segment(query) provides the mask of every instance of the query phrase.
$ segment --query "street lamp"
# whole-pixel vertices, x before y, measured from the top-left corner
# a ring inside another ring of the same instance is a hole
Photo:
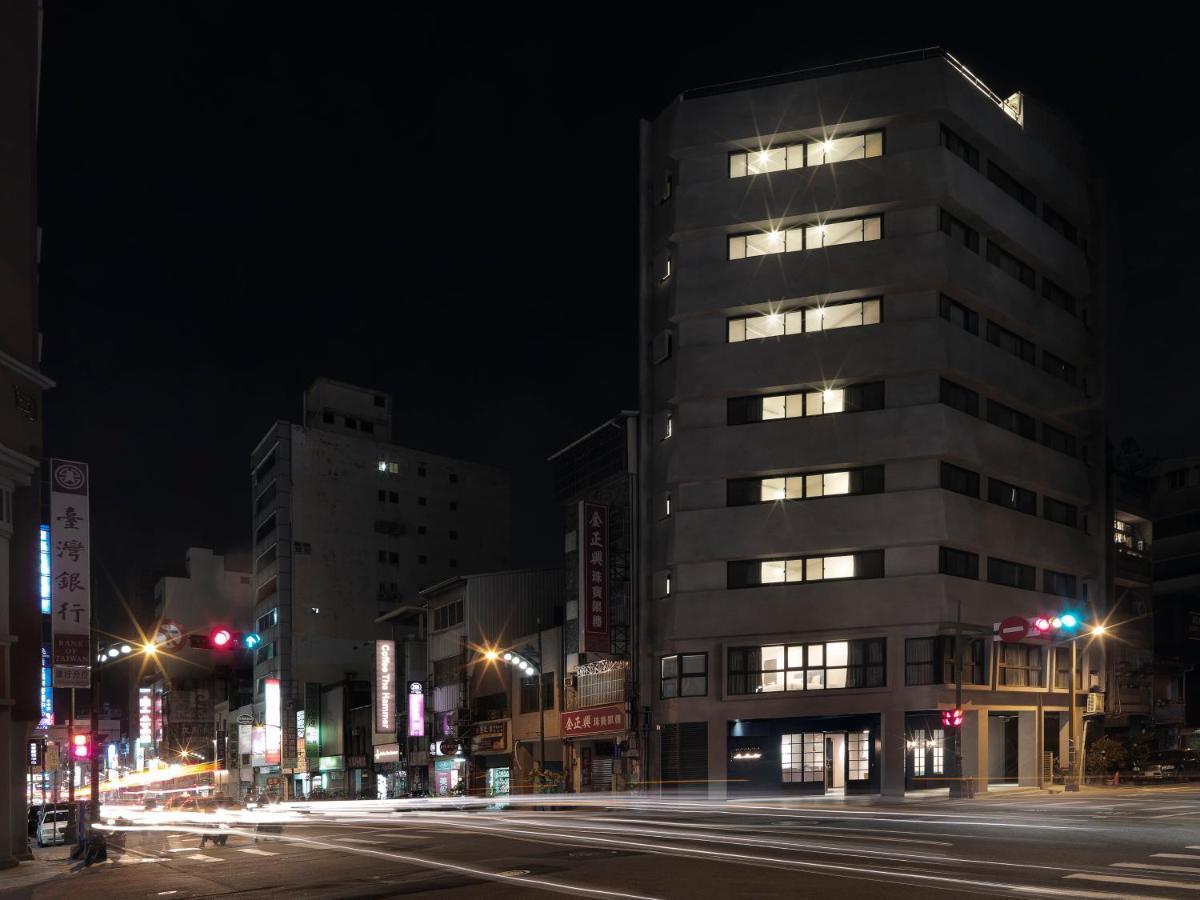
[[[1065,790],[1077,793],[1081,788],[1082,771],[1081,767],[1082,755],[1078,746],[1076,734],[1077,686],[1076,676],[1077,668],[1077,640],[1086,636],[1095,639],[1103,638],[1107,631],[1106,625],[1098,623],[1091,626],[1086,633],[1066,638],[1057,642],[1055,647],[1062,643],[1069,643],[1071,647],[1071,655],[1070,670],[1068,674],[1069,686],[1068,758],[1070,762],[1071,774],[1066,781]],[[1068,614],[1063,617],[1064,623],[1068,615],[1073,620],[1072,625],[1078,624],[1078,620],[1072,615]],[[1074,760],[1070,761],[1070,750],[1074,750],[1075,756]]]
[[[544,772],[546,760],[545,745],[544,687],[542,680],[541,666],[542,654],[542,633],[539,618],[536,625],[538,632],[538,646],[535,652],[532,648],[524,649],[519,652],[510,650],[505,652],[502,658],[504,662],[519,669],[526,677],[537,677],[538,712],[539,716],[539,766]],[[492,661],[500,656],[496,651],[488,651],[484,657]]]

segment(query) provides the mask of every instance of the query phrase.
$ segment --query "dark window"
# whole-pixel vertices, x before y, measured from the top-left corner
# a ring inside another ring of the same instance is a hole
[[[1042,282],[1042,295],[1046,299],[1073,315],[1076,313],[1076,301],[1074,296],[1043,275]]]
[[[948,635],[908,639],[905,642],[905,684],[912,685],[955,684],[956,652],[955,637]],[[985,660],[985,646],[982,640],[964,638],[962,654],[962,684],[984,684],[986,675]]]
[[[977,253],[979,252],[979,236],[978,232],[944,210],[940,210],[939,226],[941,231],[950,236],[953,241],[961,244],[971,251]]]
[[[417,473],[419,477],[426,477],[427,473],[425,465],[419,465]]]
[[[399,553],[395,551],[389,551],[388,558],[388,562],[393,565],[399,565]]]
[[[256,602],[261,602],[277,592],[278,580],[277,576],[271,578],[260,586],[256,593]]]
[[[1059,430],[1043,422],[1042,427],[1042,442],[1044,446],[1073,457],[1077,456],[1076,439],[1073,435]]]
[[[987,338],[988,342],[1017,357],[1028,363],[1036,364],[1036,349],[1033,343],[991,321],[987,322]]]
[[[941,128],[941,144],[953,154],[957,156],[973,168],[979,170],[979,157],[978,150],[944,125]]]
[[[427,505],[427,498],[423,496],[417,496],[417,503],[419,506],[423,506]]]
[[[945,489],[969,496],[978,498],[980,493],[980,478],[979,474],[946,462],[941,462],[941,486]]]
[[[274,626],[278,623],[278,609],[276,608],[269,611],[258,618],[256,624],[256,631],[260,633]]]
[[[1153,525],[1154,537],[1158,540],[1177,536],[1183,534],[1200,531],[1200,512],[1189,512],[1156,520]]]
[[[458,568],[458,561],[455,559],[449,559],[449,568]]]
[[[1036,422],[1032,417],[1011,408],[990,398],[987,404],[987,421],[992,424],[1031,440],[1036,440]]]
[[[977,580],[979,576],[979,554],[942,546],[939,550],[939,571],[944,574]]]
[[[993,241],[989,240],[987,247],[987,257],[988,261],[1023,284],[1031,289],[1036,289],[1036,276],[1033,269],[1015,256],[1002,248]]]
[[[384,564],[387,560],[387,551],[382,549],[378,551],[378,561]]]
[[[1002,643],[996,645],[998,658],[999,682],[1000,686],[1029,687],[1042,687],[1044,664],[1042,647],[1022,644],[1012,644]]]
[[[1188,486],[1188,471],[1185,467],[1164,473],[1164,478],[1167,491],[1181,490]]]
[[[554,673],[543,673],[539,676],[522,677],[521,682],[520,705],[520,711],[524,713],[539,712],[538,685],[540,681],[542,688],[542,709],[554,709]]]
[[[942,293],[940,297],[940,314],[944,319],[974,335],[978,335],[978,314]]]
[[[361,430],[366,433],[373,433],[374,427],[373,423],[367,421],[363,421],[360,425]]]
[[[269,536],[275,532],[277,525],[277,516],[273,513],[260,525],[256,532],[255,539],[256,545],[261,543]]]
[[[398,492],[394,491],[388,491],[388,501],[392,503],[398,503],[399,501]]]
[[[334,424],[335,420],[334,413],[325,410],[322,414],[322,419],[325,424]]]
[[[940,383],[940,402],[953,408],[972,416],[979,417],[979,396],[976,392],[943,378]]]
[[[1078,242],[1077,228],[1067,219],[1043,201],[1042,211],[1044,220],[1049,226],[1062,235],[1073,244]]]
[[[450,483],[458,483],[458,475],[452,472],[448,474]]]
[[[1078,516],[1077,507],[1073,505],[1044,495],[1043,502],[1043,515],[1047,520],[1074,528],[1077,527]],[[1158,531],[1157,523],[1154,530]]]
[[[1057,572],[1046,569],[1043,573],[1043,592],[1074,600],[1077,596],[1077,587],[1076,576]]]
[[[660,657],[660,699],[669,699],[681,697],[700,697],[707,696],[707,653],[693,653]]]
[[[987,176],[989,180],[1003,191],[1008,194],[1032,212],[1036,213],[1037,205],[1036,196],[1019,182],[989,159],[987,169]]]
[[[421,565],[427,564],[427,555],[418,555],[418,564],[423,564]]]
[[[1043,349],[1042,358],[1042,366],[1043,370],[1055,377],[1061,379],[1074,387],[1077,383],[1077,374],[1075,366]]]
[[[845,388],[844,400],[845,412],[884,409],[884,382],[874,382],[864,384],[852,385]]]
[[[1033,515],[1037,515],[1037,496],[1035,492],[1009,484],[994,478],[988,478],[988,502],[1025,513]]]
[[[456,501],[449,501],[449,511],[457,511],[458,505]]]
[[[422,536],[426,534],[426,526],[420,524],[417,528],[417,534]]]
[[[994,584],[1014,587],[1029,590],[1036,590],[1036,571],[1034,567],[992,557],[989,556],[987,566],[987,581]]]
[[[377,494],[379,502],[385,502],[386,498],[386,490],[378,490]]]
[[[357,430],[358,424],[357,420],[352,417],[345,417],[344,422],[345,428],[353,430]]]
[[[373,397],[374,405],[377,407],[386,407],[386,401],[383,396],[376,395]]]
[[[450,530],[449,533],[449,539],[453,540],[457,540],[458,536],[458,532],[455,530]]]

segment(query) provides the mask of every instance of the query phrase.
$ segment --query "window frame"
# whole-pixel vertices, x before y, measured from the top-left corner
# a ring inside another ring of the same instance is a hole
[[[978,313],[946,294],[939,293],[939,316],[952,325],[976,336],[979,336],[979,317]],[[956,321],[952,313],[960,313],[962,321]]]
[[[839,553],[830,553],[727,561],[727,589],[734,590],[862,580],[868,580],[885,577],[885,561],[883,548]],[[852,558],[855,575],[827,577],[824,572],[829,560],[840,560],[847,557]],[[762,581],[763,564],[782,563],[784,579],[776,581]],[[810,577],[811,564],[819,560],[822,568],[820,577]],[[798,574],[798,578],[791,578],[791,574]]]
[[[959,577],[971,580],[979,580],[979,554],[953,547],[939,546],[939,573],[953,577]],[[962,572],[954,570],[962,568]]]
[[[756,150],[740,149],[729,151],[726,168],[727,178],[730,180],[798,170],[836,164],[840,162],[853,161],[876,158],[886,155],[886,129],[869,129],[862,131],[857,131],[825,139],[809,139],[760,148]],[[828,140],[834,141],[851,139],[863,137],[863,156],[846,158],[827,162],[823,159],[819,162],[810,162],[808,148],[815,145],[822,145]],[[750,156],[773,151],[783,151],[784,161],[782,168],[750,173]],[[879,153],[870,153],[870,138],[879,135]],[[800,165],[793,165],[790,157],[793,150],[800,150]],[[734,161],[739,157],[744,157],[741,174],[734,174],[736,168]]]
[[[801,639],[765,644],[731,646],[725,648],[726,672],[725,695],[742,697],[781,694],[803,694],[815,692],[887,689],[887,637],[878,636],[866,638],[849,638],[842,640],[809,641]],[[763,668],[762,651],[767,648],[779,648],[783,653],[783,667],[776,669]],[[830,665],[830,645],[846,644],[845,663]],[[780,675],[779,689],[765,691],[762,687],[763,674]],[[829,687],[831,671],[844,671],[844,686]],[[801,650],[799,665],[793,665],[793,650]],[[820,647],[819,662],[813,662],[812,649]],[[741,679],[747,689],[741,690],[734,686],[737,679]],[[821,673],[819,687],[809,673]],[[757,654],[757,668],[751,668],[751,661]],[[794,680],[787,677],[792,673],[801,673]],[[759,686],[753,690],[748,689],[756,680]],[[877,652],[878,659],[871,660],[872,651]]]
[[[828,248],[848,244],[867,243],[885,239],[884,216],[882,212],[870,215],[854,216],[776,228],[766,231],[758,230],[727,235],[727,261],[738,261],[788,253]],[[825,229],[856,222],[861,225],[861,237],[857,240],[849,240],[827,245],[823,242],[818,246],[809,246],[808,233],[815,228]],[[779,249],[750,253],[749,238],[778,235]],[[877,223],[878,234],[874,237],[868,237],[868,224],[871,220]],[[734,248],[738,240],[742,241],[740,255],[735,255]]]
[[[730,507],[753,506],[767,503],[815,500],[819,499],[881,493],[885,491],[885,467],[881,465],[840,469],[792,472],[770,476],[759,476],[727,480],[726,505]],[[850,489],[840,493],[825,493],[822,485],[822,493],[808,496],[809,484],[807,479],[821,476],[846,474],[850,483]],[[800,481],[800,495],[769,499],[762,499],[763,482],[781,479],[785,481],[785,495],[788,491],[787,479],[796,479]],[[742,499],[757,495],[758,499]],[[859,489],[854,489],[856,481]]]
[[[857,299],[783,309],[775,312],[747,314],[726,318],[726,344],[744,343],[798,335],[823,333],[856,327],[865,327],[883,323],[883,295],[873,295]],[[808,328],[809,312],[822,311],[856,305],[861,305],[860,316],[861,321],[853,325],[844,325],[833,328],[822,328],[812,329]],[[778,318],[781,331],[750,336],[748,325],[754,320]],[[868,321],[868,303],[876,303],[874,321]],[[732,337],[740,325],[742,337]],[[799,330],[788,330],[793,322],[799,325]]]
[[[980,473],[956,465],[943,460],[939,467],[939,484],[941,488],[958,494],[976,499],[980,498],[981,477]],[[948,476],[959,477],[966,476],[966,487],[973,485],[973,490],[962,490],[947,482],[951,480]]]
[[[683,652],[659,656],[659,700],[665,700],[707,697],[709,673],[707,651],[699,652]],[[703,690],[698,693],[682,693],[685,679],[702,679]],[[702,670],[698,672],[684,672],[684,658],[702,660]],[[672,675],[665,674],[664,670],[668,660],[674,660],[675,671]],[[673,693],[668,692],[667,684],[673,684]]]
[[[987,583],[1023,590],[1033,591],[1037,590],[1036,567],[997,557],[989,556],[987,560],[986,579]],[[1011,579],[1006,577],[1005,572],[1010,572],[1015,577]]]
[[[1038,496],[1036,492],[993,477],[988,476],[988,490],[986,499],[990,504],[1029,515],[1038,516]],[[1005,494],[1011,494],[1011,500],[1003,498]]]

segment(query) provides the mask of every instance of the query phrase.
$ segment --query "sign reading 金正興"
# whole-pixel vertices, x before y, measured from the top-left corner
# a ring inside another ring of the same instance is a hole
[[[608,609],[609,605],[608,546],[608,509],[606,505],[581,501],[579,506],[578,541],[579,569],[579,587],[578,604],[585,651],[610,652]]]
[[[560,713],[560,733],[563,739],[567,739],[578,736],[588,736],[629,730],[624,704],[611,704],[577,711]]]
[[[376,703],[375,732],[380,734],[396,732],[395,714],[396,710],[395,642],[391,640],[377,640],[375,660],[376,664]]]
[[[77,686],[84,677],[61,669],[67,666],[90,667],[92,661],[90,648],[91,604],[89,475],[87,463],[52,458],[50,462],[51,516],[51,586],[52,653],[55,686]]]
[[[409,681],[407,693],[408,700],[407,707],[407,718],[408,724],[407,733],[409,737],[423,737],[425,733],[424,725],[425,715],[425,698],[422,681]]]

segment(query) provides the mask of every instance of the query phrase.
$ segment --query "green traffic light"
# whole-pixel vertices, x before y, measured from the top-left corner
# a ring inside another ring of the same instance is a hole
[[[252,633],[250,634],[246,634],[243,638],[243,646],[249,649],[254,649],[260,645],[262,641],[261,636]]]
[[[1069,629],[1073,629],[1079,625],[1079,618],[1073,613],[1067,612],[1061,615],[1061,621],[1064,628]]]

